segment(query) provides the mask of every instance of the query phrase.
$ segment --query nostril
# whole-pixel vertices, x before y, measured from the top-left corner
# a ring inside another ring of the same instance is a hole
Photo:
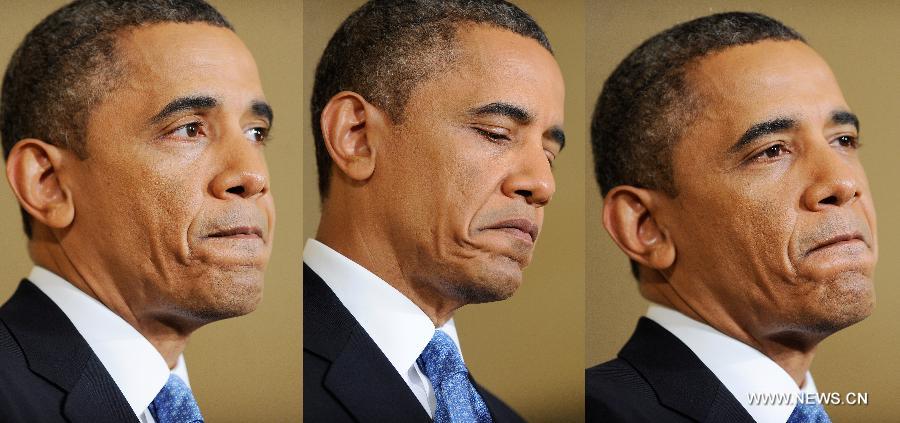
[[[533,192],[529,190],[516,190],[515,193],[520,196],[527,198],[529,198],[533,196]]]
[[[228,189],[227,188],[227,192],[232,194],[239,195],[243,195],[245,191],[245,190],[243,186],[236,186]]]
[[[839,202],[836,196],[833,195],[819,201],[820,204],[831,205],[835,205]]]

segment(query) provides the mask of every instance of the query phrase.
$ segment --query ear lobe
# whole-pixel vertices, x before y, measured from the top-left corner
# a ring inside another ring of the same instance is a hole
[[[38,139],[24,139],[15,144],[7,159],[6,170],[8,181],[21,207],[34,219],[51,228],[61,229],[69,226],[74,219],[74,205],[70,191],[60,180],[59,172],[66,151]]]
[[[327,149],[335,165],[341,172],[354,181],[364,181],[370,178],[374,172],[377,149],[377,137],[373,136],[376,131],[375,125],[382,123],[377,109],[358,94],[350,91],[343,91],[333,96],[324,109],[321,116],[321,125],[323,138]]]
[[[606,194],[603,206],[603,225],[611,236],[616,244],[633,260],[644,266],[658,270],[664,270],[674,265],[676,254],[676,249],[673,241],[665,229],[661,227],[653,214],[656,204],[655,193],[649,190],[628,186],[618,186]]]

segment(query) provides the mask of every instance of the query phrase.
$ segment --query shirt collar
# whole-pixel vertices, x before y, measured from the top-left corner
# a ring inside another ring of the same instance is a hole
[[[435,328],[430,318],[408,298],[389,284],[368,270],[317,240],[308,239],[304,250],[303,261],[324,281],[377,345],[400,375],[405,378],[407,373],[434,335]],[[454,321],[451,319],[439,328],[449,335],[459,349],[459,341]]]
[[[164,359],[152,344],[127,322],[100,302],[88,295],[59,276],[39,266],[34,266],[28,278],[63,311],[99,359],[137,416],[142,414],[166,383],[170,373],[174,373],[189,384],[183,356],[179,356],[177,366],[170,371]]]
[[[816,394],[816,388],[811,374],[807,371],[803,389],[799,388],[790,375],[780,366],[764,354],[744,343],[722,333],[708,325],[692,319],[677,311],[657,304],[651,304],[647,312],[646,316],[660,325],[677,337],[693,351],[698,357],[716,376],[757,422],[786,422],[793,411],[794,404],[750,404],[750,396],[762,394],[786,394],[794,396],[798,393]]]

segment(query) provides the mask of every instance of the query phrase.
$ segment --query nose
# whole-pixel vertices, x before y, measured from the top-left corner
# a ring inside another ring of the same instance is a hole
[[[537,143],[537,147],[525,147],[515,158],[516,162],[511,165],[511,170],[503,183],[502,188],[504,195],[513,198],[522,198],[530,205],[537,207],[543,207],[549,203],[555,191],[555,181],[550,164],[541,144]]]
[[[211,188],[214,195],[221,199],[243,198],[250,199],[266,195],[270,190],[268,173],[262,146],[245,138],[239,129],[236,134],[222,140],[216,152],[217,156],[215,160],[223,164],[220,171],[212,181]]]
[[[861,194],[861,182],[860,177],[861,167],[855,157],[840,152],[831,147],[817,149],[812,157],[810,174],[813,178],[812,182],[805,192],[803,200],[807,209],[813,211],[824,211],[831,207],[841,207],[852,204]]]

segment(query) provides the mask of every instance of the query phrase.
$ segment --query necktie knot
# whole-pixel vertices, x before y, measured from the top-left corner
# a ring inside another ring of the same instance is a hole
[[[468,372],[454,341],[447,334],[437,329],[431,340],[419,357],[418,362],[421,369],[433,384],[437,386],[444,380],[453,375],[461,373],[467,376]]]
[[[170,374],[168,381],[154,399],[149,408],[157,423],[203,423],[203,419],[198,406],[194,398],[191,390],[181,378],[174,374]]]
[[[831,423],[831,422],[823,406],[819,402],[812,403],[802,402],[798,402],[795,407],[792,413],[788,419],[787,423]]]
[[[492,419],[485,403],[469,379],[467,370],[456,344],[447,334],[440,330],[436,330],[432,338],[417,360],[419,367],[431,382],[436,397],[436,407],[434,415],[434,423],[491,423]]]

